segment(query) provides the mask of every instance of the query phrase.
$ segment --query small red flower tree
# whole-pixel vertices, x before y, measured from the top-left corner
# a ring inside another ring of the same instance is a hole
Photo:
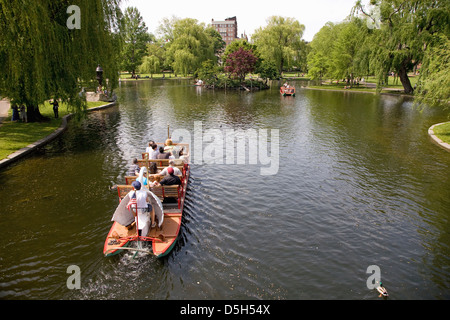
[[[242,83],[245,79],[245,76],[249,73],[254,71],[256,63],[258,59],[253,53],[252,50],[246,50],[241,47],[239,49],[232,53],[228,55],[225,65],[225,71],[236,78],[240,79]]]

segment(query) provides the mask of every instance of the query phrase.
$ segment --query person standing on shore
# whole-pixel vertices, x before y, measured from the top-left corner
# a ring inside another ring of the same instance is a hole
[[[11,106],[12,112],[12,116],[11,121],[18,121],[19,119],[19,110],[17,105],[13,103]]]
[[[55,117],[56,118],[58,118],[58,111],[59,105],[57,100],[55,99],[54,98],[52,103],[49,103],[53,105],[53,109]]]

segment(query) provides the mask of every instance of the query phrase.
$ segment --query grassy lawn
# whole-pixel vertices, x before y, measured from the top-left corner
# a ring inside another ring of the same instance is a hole
[[[347,85],[344,83],[340,83],[336,84],[335,82],[331,83],[325,83],[319,86],[320,85],[312,86],[307,86],[310,88],[318,89],[322,89],[326,90],[327,89],[331,90],[354,91],[374,92],[375,93],[376,92],[376,88],[374,88],[366,87],[362,85],[356,86],[356,85],[349,89],[346,88]]]
[[[377,79],[374,77],[366,77],[365,82],[358,85],[354,85],[351,89],[347,88],[347,84],[341,81],[336,84],[336,80],[330,81],[324,81],[322,85],[314,86],[309,86],[310,88],[340,90],[353,91],[376,92],[376,87]],[[398,93],[403,93],[403,87],[399,79],[394,77],[390,76],[388,80],[388,84],[384,86],[381,92]],[[418,80],[418,76],[410,76],[411,85],[414,87]]]
[[[389,88],[403,90],[403,86],[401,83],[400,79],[397,77],[389,76],[388,80],[388,84],[384,87]],[[409,79],[413,88],[417,84],[419,77],[419,75],[409,75]],[[374,77],[366,77],[365,80],[368,83],[377,84],[377,79]]]
[[[450,122],[447,122],[433,128],[433,130],[436,136],[444,142],[450,144]]]
[[[24,123],[19,121],[13,122],[10,121],[12,112],[10,108],[9,113],[9,118],[5,118],[0,128],[0,160],[5,158],[10,154],[22,148],[47,136],[57,129],[62,124],[62,117],[70,113],[65,104],[60,104],[59,111],[59,118],[55,120],[52,107],[47,101],[45,104],[40,106],[40,111],[42,115],[49,118],[49,121],[36,123]],[[100,102],[88,102],[88,108],[97,107],[108,103],[99,101]]]
[[[283,72],[282,74],[282,78],[286,79],[288,78],[292,78],[300,80],[310,80],[310,78],[308,78],[307,74],[302,72]]]

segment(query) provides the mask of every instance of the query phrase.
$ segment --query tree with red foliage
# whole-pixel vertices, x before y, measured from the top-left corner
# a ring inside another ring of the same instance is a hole
[[[231,75],[241,80],[242,83],[245,79],[245,76],[249,73],[253,72],[255,70],[255,66],[258,59],[253,53],[252,50],[246,50],[241,47],[233,53],[229,54],[225,64],[225,71]]]

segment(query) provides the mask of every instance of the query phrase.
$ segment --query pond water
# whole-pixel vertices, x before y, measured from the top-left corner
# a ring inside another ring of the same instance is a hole
[[[117,91],[119,103],[111,108],[91,113],[82,123],[70,122],[66,132],[40,152],[0,171],[0,227],[3,237],[0,247],[0,299],[351,299],[366,300],[379,299],[377,292],[367,287],[369,266],[378,266],[381,278],[392,299],[450,299],[450,153],[433,144],[426,132],[432,124],[448,120],[448,114],[438,109],[418,110],[410,99],[404,97],[301,89],[299,82],[296,97],[281,97],[276,87],[260,92],[204,90],[181,80],[123,82]],[[122,182],[132,158],[140,156],[149,140],[162,141],[166,140],[168,124],[171,131],[190,133],[193,145],[191,173],[180,236],[173,251],[163,260],[144,255],[131,260],[132,253],[106,258],[102,255],[103,243],[111,225],[111,216],[118,203],[117,192],[108,188]],[[230,132],[235,134],[256,132],[259,153],[254,152],[255,141],[248,141],[245,146],[219,140]],[[67,286],[68,267],[76,265],[81,272],[81,289],[70,290]],[[202,136],[203,145],[199,145],[196,135]],[[261,173],[270,166],[269,174]]]

